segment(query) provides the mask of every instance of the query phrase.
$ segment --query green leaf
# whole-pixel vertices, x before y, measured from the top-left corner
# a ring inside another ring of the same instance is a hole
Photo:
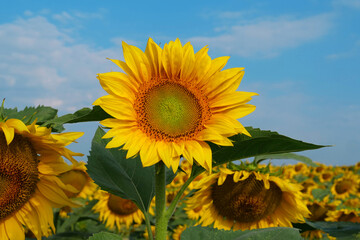
[[[50,120],[56,117],[58,110],[55,109],[50,107],[44,106],[40,106],[36,107],[26,107],[22,110],[20,111],[16,108],[11,109],[5,108],[3,113],[4,117],[9,118],[7,119],[13,118],[21,120],[26,124],[31,124],[36,118],[37,120],[37,124],[41,125],[45,122]]]
[[[264,155],[260,155],[255,157],[254,160],[255,163],[259,163],[264,160],[269,159],[290,159],[302,162],[308,165],[313,167],[317,167],[317,164],[316,164],[309,158],[305,156],[293,153],[284,153],[280,154],[276,154]]]
[[[45,126],[54,128],[55,129],[62,128],[62,125],[68,123],[76,123],[83,122],[96,121],[100,121],[108,118],[112,118],[112,116],[111,116],[105,112],[102,108],[98,106],[94,106],[92,109],[88,108],[83,108],[79,110],[72,114],[67,114],[48,121],[44,123]]]
[[[79,208],[75,208],[73,213],[70,214],[68,218],[60,218],[61,222],[56,226],[56,232],[57,234],[66,232],[72,230],[75,224],[79,222],[82,219],[80,218],[85,218],[89,216],[91,216],[93,207],[96,203],[98,201],[92,201],[90,202],[84,206]]]
[[[313,198],[317,200],[323,200],[324,198],[325,197],[331,194],[331,193],[330,189],[324,189],[316,188],[318,189],[313,189],[312,192]]]
[[[98,128],[94,136],[87,167],[90,177],[103,189],[115,195],[134,201],[141,210],[141,211],[146,212],[154,195],[154,182],[155,170],[154,166],[148,167],[143,167],[139,156],[131,159],[126,159],[126,151],[118,149],[106,149],[105,147],[109,140],[101,138],[106,133],[100,128]]]
[[[360,234],[360,223],[346,222],[328,222],[322,221],[314,222],[306,221],[306,223],[296,225],[296,227],[304,228],[309,228],[306,226],[309,226],[314,229],[319,229],[325,232],[338,239],[343,240],[347,240],[360,239],[360,236],[356,236]],[[301,227],[301,225],[304,225],[304,227]]]
[[[99,232],[101,233],[97,233],[90,237],[89,240],[120,240],[122,239],[121,236],[118,235],[113,233],[105,232]]]
[[[192,227],[186,229],[181,235],[182,240],[204,239],[221,240],[243,240],[247,239],[256,240],[286,240],[290,239],[293,240],[302,239],[298,229],[281,227],[260,229],[243,231],[230,231],[220,230],[208,227],[203,227],[198,226]]]
[[[243,134],[238,134],[229,138],[233,141],[233,146],[219,146],[209,142],[209,144],[212,150],[213,158],[213,166],[216,166],[233,161],[262,155],[279,154],[308,150],[317,149],[327,146],[321,145],[317,145],[290,138],[268,130],[261,130],[257,128],[247,127],[246,128],[252,137],[249,137]],[[192,171],[192,175],[197,175],[205,170],[200,165],[194,165]]]

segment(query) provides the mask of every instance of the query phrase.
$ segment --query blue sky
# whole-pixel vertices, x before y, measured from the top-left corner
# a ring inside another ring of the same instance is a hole
[[[15,1],[1,2],[0,15],[0,98],[6,98],[6,107],[22,107],[40,104],[54,106],[62,115],[84,107],[90,107],[94,100],[105,94],[95,77],[97,73],[120,70],[108,58],[123,59],[121,42],[125,41],[144,49],[148,38],[152,37],[158,44],[179,38],[183,44],[190,41],[197,50],[206,45],[210,48],[209,53],[212,58],[226,55],[231,57],[226,67],[245,67],[245,75],[239,90],[260,93],[251,102],[257,106],[256,112],[240,120],[244,125],[273,130],[296,139],[321,144],[334,146],[329,148],[301,153],[316,161],[334,165],[348,165],[360,161],[360,128],[358,123],[360,118],[359,76],[360,62],[360,0],[340,0],[326,1],[318,0],[296,1],[179,1],[175,2],[167,1]],[[66,125],[68,131],[86,131],[85,136],[71,149],[88,154],[90,142],[97,125],[95,122],[75,125]]]

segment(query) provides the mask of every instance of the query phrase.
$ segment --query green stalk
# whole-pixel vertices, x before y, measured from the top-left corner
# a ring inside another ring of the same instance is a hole
[[[144,215],[145,217],[145,221],[148,233],[149,239],[149,240],[153,240],[154,239],[153,237],[153,233],[152,233],[150,221],[149,214],[147,211]]]
[[[166,184],[166,180],[165,167],[164,163],[161,161],[155,165],[155,205],[156,221],[156,225],[155,236],[156,240],[166,240],[167,232],[168,220],[165,215],[166,211],[166,194],[165,190]]]
[[[191,175],[184,184],[179,191],[175,197],[166,211],[165,215],[168,222],[174,212],[178,202],[186,189],[191,182],[198,176],[196,175]]]

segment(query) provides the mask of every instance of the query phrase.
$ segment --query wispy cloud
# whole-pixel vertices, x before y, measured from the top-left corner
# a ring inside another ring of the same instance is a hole
[[[19,19],[14,22],[0,25],[0,58],[4,60],[0,62],[0,69],[1,97],[7,97],[7,104],[12,103],[19,106],[43,104],[52,106],[65,111],[71,111],[74,109],[85,106],[91,106],[92,102],[103,93],[96,78],[96,74],[100,72],[106,72],[112,69],[118,69],[110,61],[106,60],[107,57],[117,59],[122,58],[122,52],[120,47],[116,46],[106,49],[96,49],[84,44],[78,42],[71,37],[68,32],[64,31],[52,23],[47,18],[40,16],[35,16],[25,19]]]
[[[332,16],[328,13],[300,19],[296,19],[288,17],[283,17],[268,19],[259,19],[230,26],[225,26],[221,28],[216,28],[216,30],[223,29],[222,33],[215,36],[206,37],[202,36],[196,36],[189,39],[192,43],[198,45],[209,45],[209,47],[217,49],[225,53],[234,54],[244,57],[274,57],[281,53],[285,49],[293,48],[320,38],[326,35],[330,30],[332,26]],[[224,14],[229,16],[229,13]]]
[[[332,2],[334,6],[342,6],[358,9],[360,9],[360,0],[333,0],[333,2]]]

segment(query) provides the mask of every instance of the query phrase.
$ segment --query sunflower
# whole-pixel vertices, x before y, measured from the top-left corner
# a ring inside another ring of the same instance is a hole
[[[321,183],[330,182],[334,176],[334,172],[329,170],[325,171],[324,171],[318,175],[319,179],[319,180]]]
[[[344,199],[348,198],[351,194],[356,195],[357,193],[357,187],[359,183],[359,176],[350,171],[345,171],[343,177],[341,177],[335,180],[331,188],[331,192],[334,196],[336,198],[340,199]]]
[[[115,224],[119,232],[121,229],[124,223],[128,230],[134,222],[137,224],[141,224],[144,218],[144,216],[140,209],[137,207],[135,203],[130,200],[122,198],[104,191],[100,190],[95,198],[99,200],[93,208],[93,210],[96,214],[98,211],[100,215],[99,217],[101,222],[106,222],[105,226],[110,229],[114,229]]]
[[[96,191],[98,187],[86,172],[86,167],[84,162],[72,163],[71,169],[63,173],[58,176],[65,185],[69,185],[73,187],[78,191],[74,192],[65,190],[65,194],[70,198],[80,198],[89,200],[93,200],[93,196]],[[68,206],[64,206],[59,210],[59,215],[64,218],[68,217],[68,213],[72,212],[72,208]],[[87,204],[87,202],[84,203]]]
[[[322,200],[324,201],[318,201],[316,200],[307,202],[307,206],[311,213],[311,215],[308,219],[311,221],[325,221],[326,216],[327,218],[327,213],[336,209],[337,205],[341,204],[340,203],[339,201],[329,202],[328,197],[327,197]]]
[[[174,230],[172,237],[175,240],[180,240],[181,238],[181,234],[184,233],[182,232],[186,230],[187,226],[185,225],[178,225]]]
[[[301,235],[303,237],[306,239],[312,240],[315,239],[321,239],[325,236],[330,240],[336,240],[336,237],[333,237],[326,233],[321,230],[307,230],[309,231],[302,232]]]
[[[105,147],[112,148],[123,146],[127,153],[127,159],[139,153],[144,167],[153,165],[162,160],[168,168],[172,167],[175,173],[179,165],[181,155],[193,164],[194,160],[208,170],[212,170],[212,153],[207,141],[224,146],[233,146],[232,142],[227,138],[233,135],[241,133],[250,136],[247,131],[236,119],[243,117],[255,110],[255,106],[246,103],[257,93],[236,91],[244,74],[243,68],[234,68],[221,71],[230,57],[221,57],[212,60],[207,53],[208,48],[204,47],[195,54],[190,42],[182,46],[179,39],[170,42],[162,49],[150,38],[144,53],[139,48],[123,43],[124,61],[116,60],[111,60],[125,72],[111,72],[99,74],[98,78],[102,86],[109,94],[96,100],[93,104],[98,105],[114,118],[102,120],[101,125],[111,128],[103,137],[112,139]]]
[[[65,188],[69,191],[76,192],[77,190],[71,186],[67,186],[56,176],[72,168],[64,162],[63,156],[73,162],[77,162],[72,156],[81,156],[82,154],[75,153],[65,148],[68,145],[84,134],[75,132],[71,133],[51,134],[51,129],[45,127],[41,127],[34,122],[30,125],[25,125],[21,120],[15,119],[9,119],[0,123],[0,223],[0,239],[25,239],[25,228],[31,231],[38,240],[43,236],[49,236],[55,229],[53,222],[53,207],[72,206],[78,206],[74,202],[70,201],[64,192]]]
[[[342,209],[340,210],[336,210],[328,212],[327,215],[328,217],[324,220],[328,221],[335,222],[349,222],[360,223],[360,219],[359,210],[353,209]]]
[[[207,226],[213,224],[215,228],[228,230],[232,228],[234,230],[241,230],[281,226],[292,227],[291,222],[303,222],[305,217],[309,216],[309,211],[301,200],[300,186],[291,183],[278,177],[273,176],[257,172],[241,171],[234,171],[227,169],[220,169],[219,173],[213,173],[198,182],[197,188],[199,189],[189,201],[193,208],[203,206],[204,210],[199,222],[202,226]]]
[[[87,199],[91,200],[93,199],[93,195],[98,187],[86,172],[87,169],[85,165],[85,162],[78,162],[72,164],[71,169],[59,175],[60,180],[65,184],[68,185],[75,187],[78,191],[74,193],[73,192],[65,191],[66,195],[70,198],[74,198],[74,197]]]

